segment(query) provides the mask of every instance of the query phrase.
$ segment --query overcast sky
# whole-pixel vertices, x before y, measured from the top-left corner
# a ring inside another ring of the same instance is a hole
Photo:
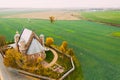
[[[101,7],[106,8],[112,7],[117,8],[119,7],[120,9],[120,0],[0,0],[0,8],[90,8],[94,7],[97,8]]]

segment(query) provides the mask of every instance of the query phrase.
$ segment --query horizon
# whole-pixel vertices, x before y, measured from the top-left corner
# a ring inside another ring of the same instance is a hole
[[[78,0],[60,0],[62,1],[58,0],[51,0],[53,1],[47,0],[41,1],[37,0],[33,1],[34,0],[24,0],[26,1],[22,0],[16,0],[18,1],[14,0],[3,0],[5,1],[0,1],[0,8],[48,8],[53,9],[51,8],[55,9],[53,8],[57,9],[62,8],[120,8],[120,1],[118,0],[104,0],[106,1],[102,0],[86,0],[82,1]]]
[[[71,7],[59,8],[40,8],[28,7],[0,7],[0,9],[120,9],[120,7]]]

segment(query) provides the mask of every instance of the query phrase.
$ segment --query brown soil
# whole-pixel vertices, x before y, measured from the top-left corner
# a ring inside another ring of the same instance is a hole
[[[50,16],[54,16],[56,20],[80,20],[79,15],[80,17],[80,14],[76,12],[68,11],[47,11],[45,12],[35,12],[29,13],[17,14],[8,16],[4,16],[4,18],[31,18],[44,19],[49,19]]]

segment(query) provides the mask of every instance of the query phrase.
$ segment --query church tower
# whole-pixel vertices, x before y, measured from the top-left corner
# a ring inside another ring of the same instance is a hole
[[[18,49],[18,42],[20,38],[20,35],[18,31],[16,31],[16,33],[14,37],[14,40],[17,51]]]
[[[40,41],[43,47],[44,47],[44,35],[42,34],[39,36],[40,40]]]

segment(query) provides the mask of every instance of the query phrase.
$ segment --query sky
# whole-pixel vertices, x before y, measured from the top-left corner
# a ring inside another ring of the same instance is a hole
[[[120,0],[0,0],[0,8],[120,8]]]

